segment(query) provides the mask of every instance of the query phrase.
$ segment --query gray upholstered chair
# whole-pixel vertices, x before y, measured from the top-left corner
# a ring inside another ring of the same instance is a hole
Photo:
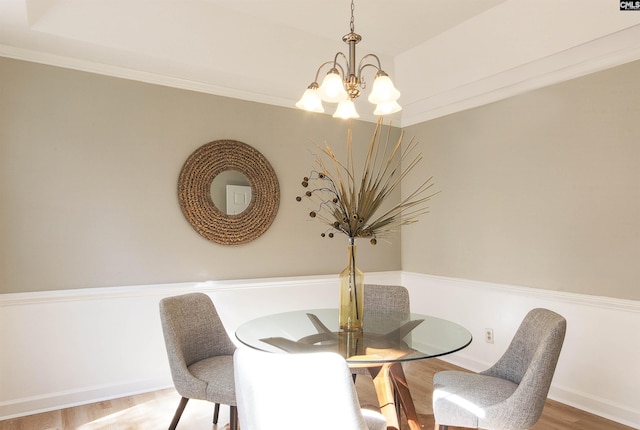
[[[364,284],[364,301],[363,305],[364,319],[364,331],[384,334],[385,327],[395,326],[399,327],[410,320],[410,299],[408,291],[405,287],[397,285]],[[355,382],[358,374],[363,374],[367,375],[371,374],[371,370],[366,367],[351,368],[353,380]],[[396,410],[399,417],[400,414],[400,402],[396,402]]]
[[[160,316],[172,377],[176,390],[182,397],[169,428],[171,430],[175,429],[189,399],[196,399],[209,401],[215,403],[213,423],[217,423],[220,403],[230,405],[230,430],[237,430],[237,416],[233,366],[233,354],[236,348],[230,339],[209,296],[202,293],[192,293],[179,296],[165,298],[160,301]]]
[[[344,430],[386,430],[386,420],[379,412],[365,409],[361,409],[355,388],[346,361],[336,353],[326,352],[290,354],[265,352],[243,347],[238,349],[234,355],[235,379],[239,419],[243,430],[322,430],[334,428]]]
[[[441,430],[445,430],[450,426],[496,430],[523,430],[530,429],[540,417],[550,386],[565,336],[566,320],[556,313],[545,309],[533,309],[525,317],[505,353],[491,368],[478,374],[458,371],[444,371],[436,373],[433,378],[433,409],[436,423]]]
[[[366,331],[378,331],[379,327],[389,326],[390,322],[395,323],[399,326],[410,320],[410,303],[409,294],[406,288],[402,286],[390,285],[365,284],[364,289],[364,327]]]
[[[384,334],[384,328],[395,325],[399,327],[410,320],[410,303],[409,294],[406,288],[402,286],[392,285],[365,284],[364,289],[363,317],[365,331]],[[370,374],[368,368],[352,368],[353,377],[355,382],[357,374]]]

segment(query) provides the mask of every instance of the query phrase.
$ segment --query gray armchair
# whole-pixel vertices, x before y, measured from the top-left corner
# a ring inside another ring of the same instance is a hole
[[[390,285],[365,284],[364,289],[364,318],[365,330],[370,331],[377,331],[378,327],[389,326],[389,322],[397,323],[398,327],[404,323],[410,321],[410,301],[409,294],[406,288],[402,286]]]
[[[213,423],[217,424],[220,403],[230,405],[230,430],[237,430],[237,416],[233,364],[233,354],[236,348],[230,339],[209,296],[202,293],[189,294],[162,299],[159,306],[162,326],[172,377],[176,390],[182,397],[168,430],[175,429],[189,399],[196,399],[209,401],[215,403]]]
[[[496,430],[528,430],[535,424],[541,415],[554,373],[566,332],[566,320],[556,313],[545,309],[533,309],[525,317],[505,353],[491,368],[479,373],[474,373],[455,371],[444,371],[436,373],[433,378],[433,408],[436,424],[441,430],[445,430],[450,426]]]
[[[410,321],[410,300],[408,291],[404,286],[369,284],[364,284],[364,301],[363,305],[364,319],[364,329],[368,332],[380,332],[382,327],[389,327],[390,322],[395,323],[399,327],[404,323]],[[351,369],[353,375],[354,383],[358,374],[370,374],[370,370],[365,367],[354,368]]]
[[[410,320],[410,300],[408,291],[404,286],[369,284],[364,284],[364,302],[363,306],[364,318],[364,329],[368,332],[382,332],[383,328],[388,327],[393,323],[399,327]],[[352,368],[352,372],[354,376],[354,381],[357,374],[370,374],[366,368]]]
[[[399,327],[410,320],[410,297],[407,289],[404,286],[394,285],[364,284],[364,302],[363,306],[364,318],[364,329],[368,332],[383,332],[385,327],[389,327],[391,323]],[[351,368],[353,380],[355,382],[358,374],[372,375],[379,371],[380,366],[364,366]],[[396,400],[396,413],[400,417],[400,402]],[[400,374],[404,375],[401,364],[398,364]]]

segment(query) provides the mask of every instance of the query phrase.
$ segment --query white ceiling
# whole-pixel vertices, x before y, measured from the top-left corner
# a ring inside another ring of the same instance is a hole
[[[318,66],[339,51],[347,52],[341,36],[349,32],[350,6],[346,0],[0,0],[0,56],[15,58],[292,108],[315,74]],[[355,29],[364,39],[357,47],[358,58],[375,52],[403,95],[399,101],[405,109],[396,116],[403,127],[617,65],[640,59],[640,12],[619,11],[619,0],[355,0]],[[374,120],[364,96],[357,104],[363,120]]]

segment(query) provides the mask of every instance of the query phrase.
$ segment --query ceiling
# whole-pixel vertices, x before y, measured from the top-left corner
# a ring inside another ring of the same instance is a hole
[[[339,51],[347,52],[341,36],[349,32],[350,6],[346,0],[0,0],[0,56],[9,57],[291,108],[314,77],[318,66]],[[368,53],[376,54],[402,94],[399,101],[404,110],[395,116],[403,127],[505,98],[519,93],[640,59],[640,12],[619,11],[619,0],[357,0],[355,6],[355,31],[364,38],[357,48],[357,59]],[[362,119],[373,121],[373,107],[361,96],[357,103]]]

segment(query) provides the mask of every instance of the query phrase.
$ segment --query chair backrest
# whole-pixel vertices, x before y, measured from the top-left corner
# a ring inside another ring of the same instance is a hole
[[[362,414],[350,371],[344,359],[336,353],[326,352],[291,354],[269,353],[247,348],[239,348],[234,355],[234,366],[237,404],[240,424],[243,430],[315,430],[335,428],[354,430],[366,430],[367,426]]]
[[[406,288],[402,286],[392,285],[387,285],[365,284],[364,289],[364,323],[367,331],[375,331],[379,327],[389,327],[390,322],[399,326],[410,320],[410,301],[409,294]]]
[[[532,310],[526,315],[514,336],[508,348],[499,360],[489,369],[483,373],[509,380],[519,385],[526,373],[531,370],[532,366],[538,369],[548,371],[553,374],[563,342],[566,330],[566,320],[560,315],[550,310],[537,308]]]
[[[566,331],[566,321],[564,317],[550,310],[537,308],[530,311],[525,317],[504,354],[492,367],[480,373],[509,380],[519,385],[510,400],[513,404],[513,408],[519,410],[515,414],[520,423],[520,428],[527,428],[535,423],[542,412],[560,354]],[[518,404],[527,406],[518,408]]]
[[[209,296],[203,293],[191,293],[183,295],[165,298],[160,301],[160,317],[172,376],[177,390],[181,393],[181,387],[188,383],[191,378],[188,374],[187,367],[196,362],[206,358],[223,355],[232,355],[236,349],[235,345],[229,337]]]

